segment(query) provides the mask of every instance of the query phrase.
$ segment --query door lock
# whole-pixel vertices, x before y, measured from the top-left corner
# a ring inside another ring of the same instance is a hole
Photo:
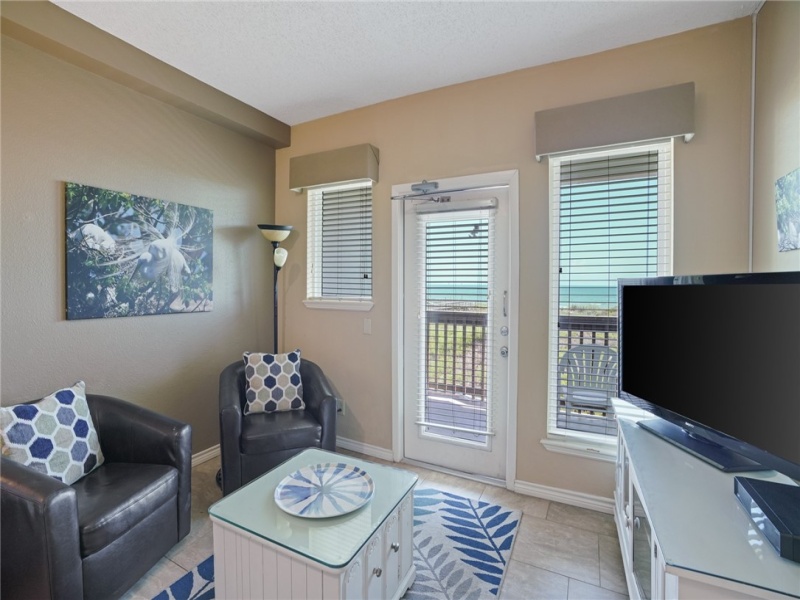
[[[505,358],[508,357],[509,351],[507,346],[502,346],[500,349],[500,355]]]
[[[509,330],[507,326],[503,326],[500,328],[500,332],[501,336],[505,336],[504,337],[509,335]]]

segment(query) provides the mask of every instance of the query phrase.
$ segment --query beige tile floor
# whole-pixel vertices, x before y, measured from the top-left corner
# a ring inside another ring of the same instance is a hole
[[[416,471],[420,479],[417,487],[433,487],[453,492],[463,496],[495,503],[522,511],[522,518],[500,595],[503,600],[618,600],[628,598],[616,530],[611,515],[519,494],[500,488],[410,465],[396,465]],[[208,507],[222,497],[214,479],[220,462],[218,458],[196,466],[192,473],[192,529],[190,534],[147,573],[125,596],[125,600],[150,599],[213,552],[212,529],[208,514]],[[344,450],[339,452],[375,462],[384,461]]]

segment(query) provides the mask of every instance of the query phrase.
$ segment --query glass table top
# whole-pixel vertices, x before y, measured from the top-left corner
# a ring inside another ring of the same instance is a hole
[[[307,449],[267,473],[212,505],[208,511],[212,517],[332,568],[346,566],[419,479],[415,473],[395,467],[373,463],[350,456],[337,454],[317,449]],[[348,514],[322,519],[310,519],[289,514],[277,506],[274,497],[275,489],[285,477],[303,467],[330,462],[341,462],[364,469],[374,481],[374,494],[366,505]]]

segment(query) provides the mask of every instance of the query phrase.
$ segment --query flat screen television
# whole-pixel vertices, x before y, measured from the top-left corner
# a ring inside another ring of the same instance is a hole
[[[728,471],[776,470],[800,482],[800,272],[661,277],[619,280],[619,397],[652,413],[657,418],[641,421],[640,425],[721,469]]]

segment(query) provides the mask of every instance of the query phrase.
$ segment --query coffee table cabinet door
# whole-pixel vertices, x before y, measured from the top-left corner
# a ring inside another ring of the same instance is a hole
[[[352,561],[343,576],[342,585],[342,598],[346,600],[362,600],[365,598],[364,593],[366,572],[364,551],[362,550]]]
[[[384,598],[384,583],[386,580],[385,565],[383,559],[383,539],[382,530],[380,530],[367,542],[366,551],[366,566],[365,577],[366,591],[365,595],[367,599],[376,600]]]
[[[399,571],[399,578],[404,578],[413,565],[413,492],[402,501],[400,509],[399,536],[400,547],[398,553],[400,558]]]
[[[388,517],[385,528],[383,552],[385,568],[384,573],[385,581],[383,591],[383,598],[391,598],[395,593],[399,584],[401,574],[400,571],[400,555],[401,543],[399,527],[399,515],[397,510]]]

